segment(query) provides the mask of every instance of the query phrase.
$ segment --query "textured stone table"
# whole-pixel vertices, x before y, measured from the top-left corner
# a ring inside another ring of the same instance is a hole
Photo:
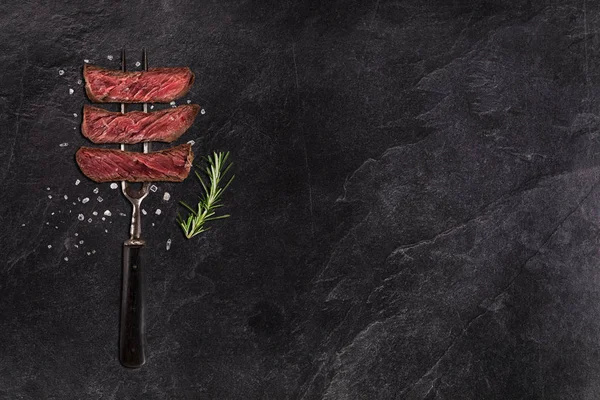
[[[51,3],[28,0],[0,5],[0,183],[0,399],[599,399],[600,395],[600,147],[599,4],[588,0],[551,2],[511,1],[199,1]],[[196,102],[206,110],[180,142],[193,140],[197,157],[216,150],[231,150],[237,177],[224,199],[231,217],[195,239],[185,240],[175,223],[179,200],[193,201],[200,185],[191,178],[180,184],[161,183],[144,203],[143,234],[147,240],[148,364],[136,371],[122,368],[117,358],[121,248],[127,237],[130,207],[118,190],[86,180],[73,161],[76,149],[89,143],[79,133],[82,105],[88,102],[81,81],[84,62],[118,69],[120,48],[127,48],[132,69],[146,46],[151,66],[190,66],[198,78],[191,92],[177,103]]]

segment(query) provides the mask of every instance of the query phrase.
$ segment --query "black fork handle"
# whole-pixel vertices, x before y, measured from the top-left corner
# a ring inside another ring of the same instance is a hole
[[[145,294],[144,275],[142,265],[142,256],[144,245],[143,243],[124,243],[123,254],[122,289],[120,323],[120,334],[119,349],[120,361],[123,366],[131,368],[139,368],[146,362],[145,349]]]

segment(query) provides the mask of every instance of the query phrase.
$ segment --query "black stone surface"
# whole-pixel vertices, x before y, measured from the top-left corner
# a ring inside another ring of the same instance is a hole
[[[599,3],[591,1],[419,1],[281,1],[41,2],[27,0],[0,4],[0,258],[0,399],[600,399],[600,105]],[[88,102],[81,84],[83,61],[117,69],[121,47],[128,49],[131,69],[147,47],[150,66],[190,66],[198,77],[192,91],[177,104],[190,100],[207,110],[180,141],[194,140],[197,157],[215,150],[231,150],[237,176],[225,199],[230,217],[199,237],[186,241],[175,223],[179,200],[193,201],[199,186],[192,178],[181,184],[162,184],[144,201],[143,234],[147,241],[148,364],[138,370],[126,370],[117,362],[121,250],[128,233],[130,207],[118,190],[86,180],[73,162],[76,149],[87,144],[79,131],[82,105]]]

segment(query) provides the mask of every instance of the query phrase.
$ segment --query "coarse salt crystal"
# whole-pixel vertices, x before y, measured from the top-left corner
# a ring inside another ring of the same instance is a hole
[[[158,189],[158,187],[154,185],[152,185],[151,184],[150,189],[152,192],[156,192]]]
[[[163,196],[163,200],[166,201],[168,201],[170,198],[171,197],[169,193],[167,192],[165,192]]]
[[[99,196],[98,195],[97,200],[98,202],[102,202],[103,200],[103,198]]]
[[[135,64],[136,67],[139,67],[141,64],[138,60]]]
[[[155,212],[156,215],[161,215],[162,212],[161,209],[157,209]]]
[[[63,74],[64,76],[65,71],[61,69],[58,71],[58,74],[62,76]]]
[[[48,198],[51,199],[52,199],[52,195],[48,195]]]
[[[92,215],[93,214],[95,216],[99,215],[98,214],[98,212],[97,211],[93,211]]]
[[[76,117],[79,115],[77,113],[73,113],[73,116]]]
[[[67,147],[69,144],[66,142],[59,144],[60,147]]]
[[[68,257],[64,257],[64,261],[69,261],[69,258]]]
[[[48,247],[48,249],[51,249],[52,247],[53,246],[49,244]]]
[[[110,188],[112,189],[116,189],[118,188],[118,184],[116,183],[111,183]]]
[[[78,216],[78,220],[81,221],[85,220],[84,219],[84,215],[83,214],[79,214]],[[75,236],[79,235],[77,233],[76,232]]]
[[[69,93],[70,95],[74,94],[74,90],[71,88],[69,88]]]
[[[142,213],[143,215],[147,215],[147,213],[145,209],[142,209]]]
[[[166,243],[166,250],[169,250],[171,246],[172,241],[171,240],[170,238],[169,238]]]
[[[108,60],[112,61],[114,57],[112,55],[108,55],[107,58]]]
[[[91,223],[92,222],[92,218],[89,218],[88,221],[88,223]]]
[[[79,185],[80,184],[80,180],[78,178],[75,182],[75,185]]]
[[[206,113],[205,109],[201,109],[201,113],[202,115],[206,114]]]
[[[105,216],[110,216],[112,215],[111,211],[107,210],[105,210],[104,213]]]
[[[99,192],[99,188],[97,186],[95,189],[94,187],[93,193],[96,194]]]
[[[190,141],[186,142],[192,146],[196,143],[195,142],[194,140],[188,140]]]
[[[83,204],[87,204],[85,203],[89,202],[89,198],[87,197],[85,198],[81,201]]]

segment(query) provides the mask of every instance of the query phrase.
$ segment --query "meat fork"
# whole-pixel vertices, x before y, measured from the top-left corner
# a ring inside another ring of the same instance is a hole
[[[145,291],[144,276],[142,266],[142,255],[145,241],[141,239],[141,203],[148,194],[150,184],[145,181],[140,189],[135,189],[125,181],[121,181],[121,188],[124,195],[132,205],[132,216],[130,228],[130,238],[124,242],[123,253],[122,286],[120,321],[119,357],[122,365],[131,368],[139,368],[146,362],[145,347]],[[126,65],[125,50],[123,49],[121,55],[121,70],[126,72]],[[143,63],[144,71],[148,70],[146,49],[143,49]],[[151,144],[147,142],[143,144],[143,152],[148,153],[151,149]],[[126,113],[126,104],[121,102],[121,113]],[[143,112],[148,113],[147,103],[143,103]],[[125,144],[120,144],[120,149],[125,152]]]

